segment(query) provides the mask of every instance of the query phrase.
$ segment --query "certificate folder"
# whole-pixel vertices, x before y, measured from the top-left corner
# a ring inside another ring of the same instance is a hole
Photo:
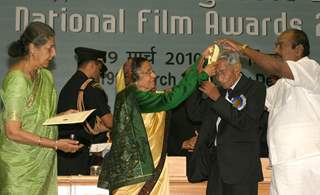
[[[89,153],[90,152],[101,152],[106,151],[106,152],[110,151],[112,143],[100,143],[96,144],[92,144],[90,147]]]
[[[48,119],[42,124],[44,125],[53,125],[66,124],[70,124],[81,123],[85,121],[86,119],[95,109],[92,109],[90,110],[78,112],[62,115],[58,115]]]

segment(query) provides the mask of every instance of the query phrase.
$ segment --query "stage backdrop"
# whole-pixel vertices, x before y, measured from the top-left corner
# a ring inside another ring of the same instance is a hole
[[[276,36],[281,32],[289,28],[296,28],[303,29],[309,36],[311,44],[311,56],[319,61],[320,46],[319,42],[320,30],[320,0],[172,0],[138,0],[134,1],[122,0],[8,0],[2,0],[0,10],[0,35],[1,39],[0,50],[0,78],[2,79],[7,70],[8,61],[7,48],[11,41],[16,40],[29,22],[34,21],[42,21],[52,26],[55,30],[57,35],[56,39],[57,55],[52,70],[55,77],[58,92],[76,70],[76,64],[73,51],[75,47],[82,46],[105,50],[107,54],[107,65],[109,69],[103,82],[103,86],[108,94],[112,108],[115,94],[114,89],[115,75],[120,66],[128,56],[144,56],[150,59],[158,76],[157,81],[158,88],[175,85],[180,79],[180,73],[189,66],[207,45],[219,38],[227,37],[235,39],[248,44],[252,47],[271,54]],[[259,79],[268,85],[269,81],[265,75],[246,59],[243,59],[246,74],[254,79]]]

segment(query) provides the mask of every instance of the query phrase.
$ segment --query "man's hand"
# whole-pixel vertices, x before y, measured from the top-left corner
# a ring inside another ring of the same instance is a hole
[[[70,109],[64,112],[60,112],[62,113],[57,114],[58,116],[63,115],[74,113],[79,112],[78,110],[74,109]]]
[[[204,81],[199,89],[201,91],[205,94],[211,99],[214,101],[216,101],[220,96],[221,95],[218,89],[212,82],[206,81],[205,82]]]
[[[187,140],[185,140],[182,144],[181,148],[187,150],[189,151],[187,152],[193,152],[198,136],[198,132],[196,130],[195,133],[196,135]]]
[[[238,52],[243,52],[241,51],[245,48],[242,47],[246,45],[244,44],[243,44],[234,40],[230,39],[221,39],[217,41],[218,44],[222,46],[224,47],[222,48],[229,50],[227,49]]]

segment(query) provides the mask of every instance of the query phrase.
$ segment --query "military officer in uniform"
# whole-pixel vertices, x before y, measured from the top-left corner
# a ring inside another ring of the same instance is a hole
[[[91,144],[96,143],[105,142],[107,141],[106,130],[101,130],[97,133],[92,133],[90,130],[94,129],[98,117],[102,125],[108,129],[112,128],[112,115],[110,111],[110,107],[108,104],[108,97],[99,83],[101,75],[102,75],[106,72],[107,68],[105,64],[106,60],[106,52],[94,49],[81,47],[74,48],[78,64],[78,68],[76,72],[61,90],[58,103],[58,113],[71,109],[75,109],[79,110],[79,105],[82,106],[82,110],[96,109],[88,118],[86,121],[88,125],[83,124],[61,125],[59,127],[59,138],[71,138],[79,141],[80,143],[85,145],[82,150],[71,154],[58,151],[58,175],[88,175],[90,171],[90,167],[94,156],[89,154],[89,148]],[[79,104],[79,96],[81,100]]]

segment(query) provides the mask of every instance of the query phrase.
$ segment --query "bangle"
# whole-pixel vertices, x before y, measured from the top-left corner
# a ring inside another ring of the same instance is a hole
[[[58,150],[58,140],[55,140],[55,144],[54,149],[57,150]]]
[[[38,140],[37,144],[38,142],[38,146],[42,146],[42,143],[41,145],[42,141],[41,138],[43,137],[39,136]]]
[[[247,44],[243,44],[240,49],[241,53],[242,52],[249,46]]]

